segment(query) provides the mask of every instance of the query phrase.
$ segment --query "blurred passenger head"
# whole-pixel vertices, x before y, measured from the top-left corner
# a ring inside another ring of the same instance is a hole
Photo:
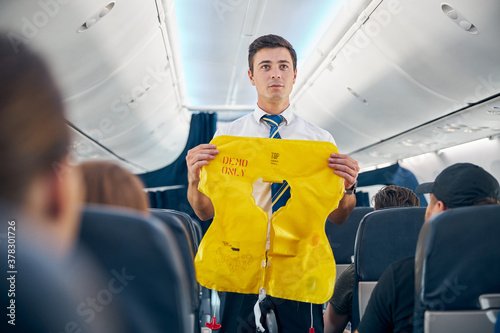
[[[264,48],[276,48],[283,47],[289,50],[293,63],[293,70],[297,69],[297,56],[295,51],[293,47],[287,40],[280,36],[276,35],[269,34],[260,37],[256,39],[250,44],[249,49],[248,57],[249,69],[253,75],[254,65],[253,63],[255,54],[260,50]]]
[[[81,198],[78,175],[67,162],[67,148],[69,144],[69,133],[64,117],[64,112],[59,91],[46,66],[39,56],[24,47],[15,50],[4,33],[0,33],[0,200],[11,207],[15,206],[30,218],[30,233],[36,235],[37,240],[61,254],[65,253],[74,242],[78,226],[78,217]]]
[[[92,161],[90,162],[85,162],[80,165],[86,189],[86,195],[85,202],[93,204],[102,204],[123,207],[138,210],[149,215],[149,205],[147,195],[144,191],[144,186],[141,180],[134,174],[114,163],[105,161]]]
[[[500,201],[500,189],[498,181],[489,173],[482,168],[476,165],[468,163],[457,163],[446,168],[436,177],[435,181],[421,184],[415,189],[418,194],[430,193],[431,199],[426,211],[426,219],[437,213],[447,209],[468,206],[490,204],[498,204]]]
[[[420,200],[416,194],[411,190],[407,188],[394,185],[389,185],[380,189],[377,193],[373,198],[374,206],[374,210],[390,207],[409,206],[420,206]]]

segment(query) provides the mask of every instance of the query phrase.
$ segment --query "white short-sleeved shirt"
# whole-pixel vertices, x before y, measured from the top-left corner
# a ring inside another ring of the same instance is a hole
[[[279,134],[282,139],[319,141],[325,141],[335,143],[334,139],[330,133],[319,127],[294,114],[293,108],[289,107],[280,114],[285,118],[278,127]],[[269,137],[270,131],[270,125],[261,119],[263,116],[268,114],[257,106],[253,113],[249,114],[229,123],[222,125],[216,132],[214,136],[227,135],[249,137]],[[254,184],[253,194],[257,205],[264,209],[268,214],[270,218],[272,214],[271,197],[271,183],[258,182]],[[325,156],[325,161],[327,160],[329,156]]]

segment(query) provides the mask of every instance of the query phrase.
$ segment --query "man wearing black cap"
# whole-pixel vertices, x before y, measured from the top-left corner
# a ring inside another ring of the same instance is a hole
[[[439,174],[434,182],[420,184],[416,189],[416,193],[421,194],[430,193],[431,200],[426,210],[425,220],[439,212],[452,208],[485,204],[493,204],[498,203],[499,193],[499,188],[498,181],[490,174],[480,167],[469,163],[457,163],[445,169]]]
[[[383,332],[413,332],[412,318],[414,306],[414,256],[396,262],[390,265],[380,278],[371,296],[363,317],[356,332],[364,333]],[[434,182],[424,183],[418,186],[415,191],[419,194],[430,193],[430,202],[426,209],[425,220],[436,214],[446,210],[459,207],[500,203],[500,187],[498,181],[490,174],[480,167],[469,163],[457,163],[443,170],[436,178]]]

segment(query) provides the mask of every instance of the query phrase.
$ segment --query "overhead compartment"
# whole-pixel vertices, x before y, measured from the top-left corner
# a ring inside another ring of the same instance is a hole
[[[163,42],[163,33],[158,29],[141,51],[130,61],[119,68],[107,78],[78,96],[66,100],[69,112],[68,119],[78,128],[94,140],[119,156],[150,171],[157,169],[169,164],[176,159],[183,150],[189,133],[189,115],[179,104],[175,90],[177,89]]]
[[[189,112],[182,106],[183,87],[179,82],[178,64],[172,59],[176,47],[172,34],[167,32],[165,22],[166,16],[160,3],[152,1],[137,1],[49,2],[12,2],[2,6],[0,26],[9,32],[14,40],[24,43],[41,53],[49,63],[62,92],[67,111],[67,118],[76,133],[72,147],[81,147],[83,143],[88,149],[71,151],[79,160],[96,158],[117,159],[133,171],[151,171],[167,165],[176,159],[184,149],[189,132]]]
[[[480,6],[463,0],[447,4],[433,0],[412,1],[408,0],[392,1],[373,1],[362,11],[343,37],[328,51],[328,55],[317,65],[306,64],[314,71],[300,81],[292,101],[301,116],[331,132],[341,150],[349,154],[365,148],[376,149],[376,144],[397,136],[403,141],[406,132],[424,124],[440,118],[500,93],[500,45],[496,42],[500,24],[496,17],[500,10],[500,3],[496,1],[483,1]],[[440,142],[442,146],[461,143],[455,139],[448,142]],[[394,155],[384,162],[397,160]],[[344,16],[350,13],[343,10]],[[335,34],[334,30],[326,34]]]

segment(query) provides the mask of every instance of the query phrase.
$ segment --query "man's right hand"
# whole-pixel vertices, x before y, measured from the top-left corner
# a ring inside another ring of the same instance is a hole
[[[190,184],[198,184],[200,179],[200,171],[203,165],[209,165],[209,161],[215,159],[215,155],[219,153],[216,146],[212,144],[201,144],[189,150],[186,157],[186,161],[188,170],[188,179]]]
[[[200,171],[203,166],[209,164],[211,160],[215,159],[215,157],[219,152],[214,144],[202,144],[189,150],[186,157],[186,161],[188,170],[188,200],[196,214],[202,221],[212,218],[214,215],[214,208],[210,199],[198,190],[198,186],[200,181]]]

